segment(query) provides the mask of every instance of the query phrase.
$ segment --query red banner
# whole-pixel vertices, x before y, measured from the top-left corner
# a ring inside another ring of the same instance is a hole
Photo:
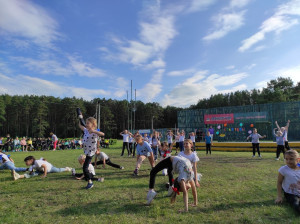
[[[225,123],[229,124],[234,123],[234,114],[207,114],[209,115],[204,115],[204,123],[207,124],[225,124]]]

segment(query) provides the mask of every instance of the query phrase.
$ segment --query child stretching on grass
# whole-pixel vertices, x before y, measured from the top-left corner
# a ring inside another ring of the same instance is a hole
[[[89,189],[93,187],[92,176],[88,169],[90,163],[91,163],[93,156],[94,156],[97,149],[97,145],[98,137],[104,136],[104,133],[96,130],[97,126],[97,121],[94,117],[90,117],[86,119],[86,127],[85,127],[81,125],[81,124],[79,120],[79,125],[80,129],[84,132],[83,141],[84,154],[87,156],[83,165],[83,171],[85,178],[85,180],[89,182],[88,183],[85,189]]]
[[[285,152],[284,145],[284,141],[285,131],[282,133],[280,129],[275,133],[276,128],[274,128],[273,133],[273,134],[276,139],[277,147],[276,156],[276,160],[279,160],[280,156],[281,151],[282,152],[284,157]]]
[[[188,181],[184,181],[183,179],[179,180],[179,177],[177,177],[174,181],[174,185],[172,194],[171,195],[171,201],[172,205],[176,200],[176,196],[180,194],[179,192],[183,192],[183,196],[185,208],[184,211],[187,212],[188,210],[188,191],[191,187],[192,189],[192,191],[194,202],[192,205],[193,207],[197,206],[198,202],[197,197],[197,193],[195,183],[193,179],[189,179]],[[182,212],[182,210],[179,210],[179,212]]]
[[[36,176],[40,174],[44,174],[40,177],[44,178],[47,177],[47,174],[50,173],[69,172],[72,170],[70,167],[61,168],[57,168],[55,167],[50,163],[45,160],[46,159],[41,158],[38,160],[34,159],[36,158],[32,156],[29,156],[25,158],[24,161],[27,166],[31,166],[29,168],[30,173],[29,174],[25,173],[24,175],[20,175],[14,171],[13,169],[12,174],[14,180],[26,178],[30,178]]]
[[[259,156],[260,159],[261,157],[260,152],[259,141],[260,137],[261,139],[266,137],[266,135],[262,136],[261,135],[257,133],[257,129],[255,128],[253,128],[253,133],[248,136],[247,139],[248,140],[251,136],[252,140],[253,156],[251,157],[255,157],[255,154],[256,150],[254,149],[257,149],[257,152]]]
[[[137,149],[137,158],[136,167],[133,173],[134,176],[138,176],[138,170],[139,170],[142,163],[147,157],[149,161],[152,168],[153,168],[155,164],[154,161],[154,157],[152,149],[149,143],[143,140],[143,137],[140,135],[136,135],[135,140],[137,144],[136,151]]]
[[[195,182],[197,187],[200,187],[200,185],[198,181],[198,178],[200,181],[200,177],[203,175],[197,173],[197,163],[199,160],[199,159],[196,153],[192,151],[193,143],[191,139],[185,139],[184,142],[184,151],[180,152],[178,155],[186,158],[190,161],[192,165],[195,178]]]
[[[94,168],[92,164],[89,164],[88,169],[91,176],[91,178],[93,181],[97,181],[102,182],[104,181],[104,178],[103,177],[99,178],[97,178],[96,179],[95,174],[96,176]],[[72,169],[72,174],[77,180],[81,180],[85,177],[83,173],[76,174],[75,169]],[[83,166],[84,163],[86,158],[86,155],[81,155],[78,157],[78,161],[81,166]]]
[[[99,148],[96,152],[95,160],[96,161],[92,163],[92,166],[94,166],[94,168],[97,168],[97,165],[103,164],[103,167],[104,169],[106,164],[112,167],[120,169],[124,169],[125,168],[121,166],[113,163],[111,162],[109,157],[108,156],[108,155],[103,152],[100,152]],[[98,160],[100,161],[97,161]]]
[[[287,201],[299,214],[300,212],[300,202],[299,204],[300,198],[300,169],[297,164],[299,159],[299,155],[297,151],[293,150],[289,150],[285,152],[286,165],[281,167],[278,171],[279,171],[277,183],[277,198],[275,201],[276,204],[282,203],[283,200],[282,195],[282,190]]]
[[[12,171],[13,170],[15,170],[17,172],[24,172],[28,170],[28,168],[21,168],[15,167],[14,161],[13,160],[10,156],[5,154],[0,151],[0,170],[8,169]]]
[[[160,171],[166,168],[168,169],[169,182],[173,184],[173,176],[172,172],[174,169],[174,172],[178,174],[177,182],[178,182],[183,192],[185,211],[188,211],[188,200],[187,187],[189,187],[188,182],[192,188],[193,192],[194,202],[193,206],[197,206],[197,193],[195,185],[193,180],[194,176],[194,174],[192,170],[192,166],[189,160],[183,157],[179,156],[172,156],[165,159],[160,162],[152,169],[150,173],[149,190],[147,196],[147,204],[149,205],[155,197],[157,194],[154,190],[155,180],[156,174]],[[173,190],[177,192],[178,189],[176,189],[172,186],[170,186],[168,192],[168,196],[171,196],[173,194]]]

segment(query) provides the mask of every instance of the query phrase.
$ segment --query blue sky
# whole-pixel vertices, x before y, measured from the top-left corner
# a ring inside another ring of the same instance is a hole
[[[225,93],[233,91],[265,87],[267,82],[280,76],[291,77],[295,84],[300,81],[300,0],[108,0],[47,0],[43,1],[15,0],[0,0],[0,94],[21,95],[25,94],[50,95],[57,97],[81,97],[87,100],[98,98],[127,99],[126,90],[130,91],[130,80],[133,80],[133,88],[137,90],[137,99],[145,102],[157,102],[164,106],[170,105],[184,107],[197,103],[199,99],[208,97],[212,94]]]

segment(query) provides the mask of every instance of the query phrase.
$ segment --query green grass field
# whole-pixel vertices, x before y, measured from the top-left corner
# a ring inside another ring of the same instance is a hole
[[[118,144],[104,150],[110,157],[112,162],[125,166],[125,170],[116,169],[108,166],[104,169],[96,169],[97,175],[106,178],[103,183],[95,182],[93,189],[85,190],[86,182],[73,179],[69,173],[60,173],[50,174],[44,179],[37,177],[13,181],[8,170],[0,171],[0,223],[147,223],[292,223],[299,223],[300,219],[286,203],[280,206],[273,204],[276,197],[276,184],[278,169],[285,163],[281,161],[275,161],[275,153],[262,153],[263,159],[251,158],[251,152],[215,152],[210,156],[206,156],[203,151],[198,152],[199,159],[198,170],[203,175],[201,186],[198,190],[198,206],[189,208],[189,213],[178,213],[183,207],[182,193],[177,198],[177,202],[171,205],[164,186],[168,179],[160,174],[157,176],[155,190],[159,193],[150,206],[145,205],[149,179],[150,167],[149,162],[145,161],[138,177],[131,176],[136,162],[135,158],[120,157],[121,145],[119,141]],[[38,159],[43,156],[56,167],[75,166],[77,173],[82,171],[77,158],[84,150],[65,150],[67,151],[29,152],[25,153],[19,152],[10,154],[18,167],[25,167],[24,158],[29,155],[33,155]],[[189,191],[189,198],[192,203],[192,195]]]

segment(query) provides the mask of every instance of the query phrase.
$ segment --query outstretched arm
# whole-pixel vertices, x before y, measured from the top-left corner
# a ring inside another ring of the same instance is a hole
[[[81,122],[79,120],[79,127],[83,132],[84,130],[85,127],[81,125]]]
[[[275,121],[275,124],[278,130],[280,130],[280,128],[277,121]]]
[[[288,130],[290,122],[290,120],[288,120],[286,125],[285,128],[286,132]]]

